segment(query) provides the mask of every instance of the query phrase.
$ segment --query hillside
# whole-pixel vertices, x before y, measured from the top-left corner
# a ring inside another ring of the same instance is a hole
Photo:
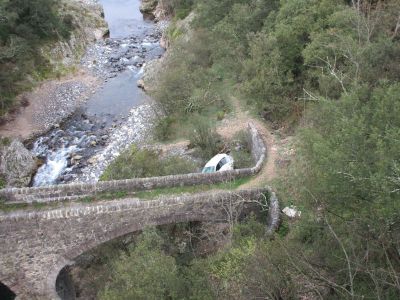
[[[85,152],[71,152],[65,160],[65,167],[78,170],[101,163],[100,183],[74,184],[86,198],[57,203],[22,203],[15,207],[0,203],[12,212],[6,219],[18,218],[18,209],[27,209],[29,222],[35,223],[28,210],[51,216],[47,209],[54,208],[54,221],[62,229],[63,214],[57,215],[57,208],[80,207],[86,213],[85,207],[104,201],[117,208],[122,203],[141,204],[135,214],[145,215],[142,210],[162,207],[167,196],[176,197],[175,209],[181,207],[184,196],[206,191],[211,195],[219,190],[237,190],[270,186],[277,194],[281,207],[297,212],[291,215],[282,211],[279,229],[272,233],[266,231],[267,195],[274,195],[269,188],[262,193],[263,200],[253,200],[261,209],[243,216],[232,202],[224,208],[227,218],[205,222],[192,221],[187,211],[176,214],[185,222],[146,228],[127,209],[119,227],[115,223],[100,226],[99,231],[113,236],[104,240],[77,225],[95,246],[86,245],[74,262],[63,262],[56,285],[58,290],[79,299],[400,299],[400,0],[143,0],[140,8],[147,18],[154,18],[161,26],[143,39],[123,37],[107,39],[103,43],[107,53],[92,65],[107,65],[115,69],[104,83],[130,69],[129,84],[142,88],[150,96],[152,117],[150,122],[133,109],[130,114],[110,116],[107,135],[103,131],[106,122],[93,126],[85,114],[77,112],[87,126],[78,128],[79,134],[90,135]],[[91,30],[104,26],[96,8],[78,11],[84,0],[0,0],[0,64],[0,93],[3,115],[18,104],[18,94],[44,79],[68,73],[85,45],[101,33]],[[254,124],[268,148],[265,162],[259,173],[227,182],[186,187],[181,180],[171,187],[148,190],[150,178],[142,179],[144,191],[115,190],[119,180],[197,172],[214,154],[228,152],[234,157],[237,170],[253,164],[251,139],[243,133],[249,121]],[[113,130],[126,129],[117,135],[118,148],[109,148],[109,156],[93,156],[98,147],[108,147]],[[100,212],[115,214],[114,210],[93,208],[93,220],[100,220]],[[113,186],[112,193],[97,194],[96,185]],[[156,55],[144,59],[151,46],[166,46],[166,53],[155,47]],[[131,226],[139,231],[118,233],[108,229]],[[165,219],[172,207],[164,211],[160,208],[160,219]],[[117,100],[107,94],[105,98],[114,107]],[[199,202],[194,202],[188,211],[197,212]],[[143,140],[131,138],[136,132],[142,132]],[[60,232],[69,242],[76,237]],[[57,123],[56,133],[66,131]],[[155,218],[148,217],[149,224],[165,224],[154,222]],[[119,84],[112,92],[124,91]],[[22,198],[30,192],[26,189],[21,192]],[[86,195],[84,185],[92,188]],[[71,198],[75,195],[64,185]],[[142,122],[123,122],[136,119]]]
[[[35,0],[31,1],[15,0],[0,0],[0,116],[4,123],[9,118],[9,114],[17,111],[19,106],[30,105],[21,97],[16,97],[23,92],[31,89],[44,80],[51,78],[59,78],[70,73],[74,70],[74,66],[83,54],[87,45],[97,39],[102,37],[106,29],[106,25],[102,17],[102,9],[95,1],[67,0],[58,1],[50,0]]]
[[[237,101],[231,101],[233,95],[240,101],[241,111],[247,110],[274,133],[275,140],[286,141],[273,148],[279,153],[275,166],[279,176],[268,183],[268,175],[256,184],[273,184],[277,189],[281,200],[287,205],[294,205],[303,213],[295,219],[284,217],[279,231],[272,240],[264,238],[258,231],[260,223],[251,219],[235,228],[232,245],[207,258],[197,258],[183,264],[176,260],[178,273],[191,283],[182,289],[169,281],[161,291],[150,292],[157,299],[166,293],[172,298],[231,299],[396,299],[400,296],[400,260],[398,255],[400,248],[400,185],[399,181],[400,145],[399,67],[400,57],[399,1],[318,1],[314,0],[258,1],[205,1],[171,1],[175,16],[168,30],[168,53],[149,75],[147,89],[161,106],[166,117],[160,120],[156,128],[157,137],[165,142],[190,138],[201,122],[207,122],[218,130],[226,117],[237,111]],[[118,297],[129,280],[135,281],[139,275],[130,272],[117,263],[112,278],[101,298]],[[135,261],[145,245],[142,241],[130,254]],[[162,251],[151,254],[154,259],[171,259],[170,254]],[[232,130],[241,122],[233,118]],[[149,281],[155,275],[148,271]]]

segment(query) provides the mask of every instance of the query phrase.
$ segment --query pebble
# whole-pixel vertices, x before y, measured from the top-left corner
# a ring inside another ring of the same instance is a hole
[[[111,161],[132,144],[140,145],[145,144],[151,136],[151,132],[156,119],[157,111],[156,106],[149,104],[144,104],[131,110],[129,115],[122,124],[113,130],[109,137],[107,135],[102,137],[109,138],[109,143],[94,156],[89,160],[97,162],[95,164],[91,164],[88,160],[89,165],[83,168],[81,173],[72,181],[77,182],[96,182]]]
[[[59,85],[48,95],[48,99],[45,108],[33,116],[34,122],[42,128],[50,128],[52,127],[57,128],[61,127],[59,123],[74,112],[76,108],[83,100],[82,94],[86,91],[88,87],[84,83],[80,82],[70,81],[71,82],[66,82]]]

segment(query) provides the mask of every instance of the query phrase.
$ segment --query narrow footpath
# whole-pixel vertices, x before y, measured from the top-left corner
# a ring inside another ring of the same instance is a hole
[[[260,173],[248,182],[240,186],[239,189],[243,189],[259,187],[263,187],[273,180],[277,176],[276,167],[276,161],[278,157],[278,146],[275,137],[267,127],[267,125],[255,117],[251,116],[249,112],[243,110],[240,102],[237,98],[232,96],[231,101],[233,109],[233,114],[223,120],[217,128],[217,132],[226,139],[230,139],[238,132],[242,130],[246,130],[248,123],[252,122],[260,133],[265,143],[267,150],[267,156],[266,161]]]

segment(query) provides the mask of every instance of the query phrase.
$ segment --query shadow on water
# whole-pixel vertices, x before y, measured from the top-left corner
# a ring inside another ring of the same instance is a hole
[[[14,300],[16,297],[15,293],[5,285],[1,282],[0,283],[0,299],[3,300]]]

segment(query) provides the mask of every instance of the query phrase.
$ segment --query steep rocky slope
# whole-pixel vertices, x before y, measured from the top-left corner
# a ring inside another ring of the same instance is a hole
[[[104,19],[104,14],[102,6],[95,0],[62,0],[60,4],[60,14],[65,18],[69,18],[75,29],[71,34],[69,40],[65,41],[60,41],[46,45],[42,49],[42,54],[57,68],[64,68],[72,65],[78,62],[84,53],[87,46],[106,35],[108,31],[107,24]]]

